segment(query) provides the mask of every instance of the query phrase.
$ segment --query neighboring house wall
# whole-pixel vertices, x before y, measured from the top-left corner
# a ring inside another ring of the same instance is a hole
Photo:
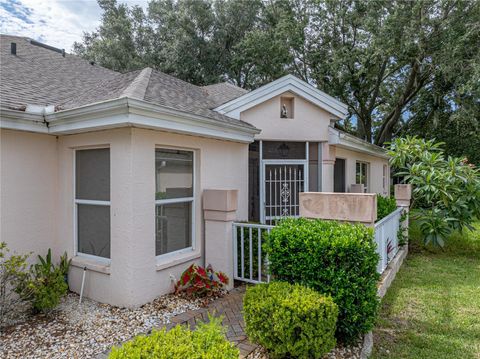
[[[1,130],[0,137],[0,241],[6,242],[11,251],[20,254],[32,253],[30,260],[35,262],[36,254],[46,255],[48,248],[57,249],[56,234],[57,213],[56,209],[57,197],[57,138],[53,136],[9,130]]]
[[[335,116],[292,93],[288,92],[278,96],[274,97],[264,102],[241,113],[240,119],[249,123],[262,130],[255,138],[261,140],[276,140],[309,141],[317,142],[328,141],[328,127],[330,124],[330,120],[335,118]],[[281,118],[280,114],[282,97],[289,97],[293,98],[293,118]]]
[[[390,184],[388,159],[386,159],[342,148],[335,146],[335,157],[345,159],[345,166],[346,188],[347,192],[351,192],[351,185],[356,183],[356,162],[360,161],[368,163],[368,192],[373,193],[378,193],[384,195],[389,195],[389,188]],[[385,187],[384,184],[384,166],[387,166],[385,182]]]
[[[172,290],[172,276],[178,279],[182,271],[192,262],[202,263],[202,255],[204,246],[203,229],[203,217],[201,209],[201,194],[204,189],[226,188],[239,189],[238,221],[247,219],[248,145],[244,144],[142,129],[121,129],[66,136],[59,138],[60,158],[60,181],[61,201],[59,211],[60,237],[64,239],[65,247],[72,255],[73,245],[74,221],[73,212],[73,148],[107,145],[110,147],[111,181],[111,266],[103,266],[81,258],[75,258],[70,277],[70,285],[77,293],[80,289],[83,265],[88,266],[84,295],[97,300],[123,306],[140,305]],[[180,254],[168,254],[163,257],[155,257],[155,147],[168,147],[194,150],[196,158],[195,179],[195,235],[196,241],[195,250]]]

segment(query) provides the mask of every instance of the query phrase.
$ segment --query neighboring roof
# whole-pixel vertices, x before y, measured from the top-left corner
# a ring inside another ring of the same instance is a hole
[[[348,106],[322,91],[292,75],[287,75],[274,81],[219,106],[215,110],[221,113],[237,119],[240,119],[240,113],[283,93],[288,92],[292,92],[332,114],[339,119],[344,118],[348,113]]]
[[[191,114],[250,129],[255,129],[249,124],[211,110],[220,103],[231,100],[233,96],[244,94],[244,90],[228,84],[229,91],[221,91],[227,87],[225,83],[203,87],[196,86],[158,71],[148,68],[122,74],[91,63],[77,56],[61,53],[33,44],[30,39],[23,37],[1,35],[0,42],[1,67],[0,72],[0,107],[22,111],[28,105],[55,106],[56,111],[68,110],[100,102],[126,97],[148,102]],[[17,45],[16,55],[11,54],[10,45],[14,41]]]
[[[381,147],[368,142],[341,130],[329,126],[329,144],[355,151],[369,154],[371,155],[388,159],[389,157],[385,149]]]

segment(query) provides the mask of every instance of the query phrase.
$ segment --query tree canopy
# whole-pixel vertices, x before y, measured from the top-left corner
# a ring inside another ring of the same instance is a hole
[[[456,155],[467,155],[472,162],[480,163],[480,155],[471,148],[464,148],[462,137],[467,136],[475,143],[480,143],[480,1],[448,0],[397,1],[387,0],[272,0],[267,2],[259,0],[151,0],[146,11],[137,6],[130,7],[113,0],[98,0],[103,12],[101,24],[93,33],[85,33],[82,43],[74,43],[74,52],[103,66],[119,71],[127,71],[149,66],[198,85],[227,81],[247,89],[253,89],[288,73],[293,74],[339,99],[348,105],[350,115],[339,124],[344,129],[368,141],[381,145],[398,135],[407,133],[429,138],[435,137],[446,142],[446,149]]]

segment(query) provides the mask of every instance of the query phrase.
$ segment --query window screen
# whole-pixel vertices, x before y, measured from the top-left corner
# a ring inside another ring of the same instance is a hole
[[[156,227],[155,250],[157,256],[168,253],[191,247],[193,246],[192,240],[194,188],[193,176],[194,160],[194,155],[192,151],[164,149],[156,149],[155,154],[155,165],[156,187],[155,197],[156,205]]]
[[[110,149],[87,149],[85,150],[77,150],[75,160],[75,198],[77,229],[77,252],[81,254],[86,254],[106,258],[110,258]]]
[[[306,146],[305,142],[294,142],[272,141],[263,141],[263,159],[306,159]]]
[[[97,200],[110,201],[110,153],[109,149],[90,149],[88,150],[76,150],[76,199]]]

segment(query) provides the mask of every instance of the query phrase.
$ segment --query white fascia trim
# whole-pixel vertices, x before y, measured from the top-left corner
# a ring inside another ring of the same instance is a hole
[[[32,114],[21,111],[6,109],[0,109],[0,129],[7,129],[23,131],[42,133],[48,133],[48,128],[46,124],[42,115]]]
[[[145,101],[127,98],[123,98],[59,112],[46,116],[50,134],[67,134],[122,127],[136,127],[152,129],[232,141],[249,143],[253,141],[254,135],[260,133],[258,129],[231,123],[224,123],[200,116],[195,115],[153,104]]]
[[[240,113],[248,109],[268,100],[285,92],[291,91],[340,118],[346,117],[348,113],[348,106],[322,91],[292,75],[287,75],[255,90],[215,108],[215,111],[229,116],[238,119],[240,118]]]
[[[373,156],[380,157],[386,159],[390,159],[386,152],[383,148],[367,142],[363,140],[351,135],[341,131],[336,130],[335,128],[329,127],[329,144],[350,150],[354,151],[368,154]]]

